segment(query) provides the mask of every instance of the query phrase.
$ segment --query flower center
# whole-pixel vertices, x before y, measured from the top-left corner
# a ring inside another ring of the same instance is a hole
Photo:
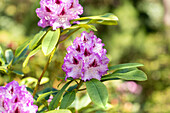
[[[73,64],[78,64],[79,62],[74,56],[73,59]]]
[[[70,9],[73,8],[73,1],[70,7]]]
[[[79,52],[80,52],[80,45],[78,45],[79,46],[75,49]]]
[[[19,97],[16,97],[14,103],[17,103],[19,101],[18,98]]]
[[[10,91],[10,92],[12,95],[14,91],[13,86]]]
[[[84,43],[85,43],[89,40],[85,38],[87,37],[84,36],[84,41],[83,39]]]
[[[64,8],[63,8],[60,14],[60,15],[64,15],[65,13],[65,12]]]
[[[60,4],[61,3],[60,0],[56,0],[55,2],[56,4]]]
[[[4,109],[5,105],[4,100],[2,103],[2,106]]]
[[[19,109],[17,108],[19,107],[17,107],[14,113],[20,113]]]
[[[92,55],[91,54],[87,49],[86,47],[84,54],[86,56],[84,57],[88,56]]]
[[[88,66],[93,67],[97,67],[98,66],[96,60],[94,58],[94,61]]]
[[[47,12],[51,12],[51,10],[47,7],[45,7],[45,8]]]

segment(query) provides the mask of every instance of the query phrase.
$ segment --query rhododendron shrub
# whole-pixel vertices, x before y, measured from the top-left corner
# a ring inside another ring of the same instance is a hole
[[[53,113],[71,113],[68,109],[76,99],[76,93],[86,90],[91,100],[89,103],[93,103],[103,110],[107,108],[108,98],[108,94],[106,86],[102,82],[121,79],[122,80],[128,80],[143,81],[148,79],[145,73],[137,68],[144,65],[137,63],[133,63],[121,64],[108,67],[109,61],[106,55],[107,51],[104,47],[104,43],[102,43],[102,40],[95,35],[97,28],[92,24],[113,25],[117,25],[118,18],[112,13],[107,13],[103,15],[92,16],[84,17],[79,17],[83,12],[83,7],[79,4],[79,0],[40,0],[40,8],[37,8],[36,11],[37,15],[40,19],[37,25],[44,28],[36,34],[34,38],[26,42],[17,48],[14,55],[12,50],[8,49],[4,53],[0,46],[0,59],[1,63],[0,70],[4,73],[9,76],[9,83],[4,87],[0,87],[0,112],[5,113],[33,113],[37,111],[38,113],[42,112]],[[64,42],[75,33],[81,29],[83,31],[80,37],[75,37],[72,45],[68,46],[66,55],[63,60],[64,62],[61,68],[62,68],[65,73],[64,78],[60,78],[64,85],[59,89],[52,88],[42,89],[41,91],[37,91],[39,87],[41,81],[49,65],[50,64],[59,44]],[[25,75],[12,67],[22,61],[20,60],[25,58],[23,63],[23,67],[25,67],[29,61],[31,57],[40,51],[41,49],[46,57],[49,57],[45,66],[38,80],[33,79],[37,82],[33,90],[27,87],[31,93],[26,90],[25,86],[19,86],[16,81],[11,82],[14,77],[13,77],[11,73]]]

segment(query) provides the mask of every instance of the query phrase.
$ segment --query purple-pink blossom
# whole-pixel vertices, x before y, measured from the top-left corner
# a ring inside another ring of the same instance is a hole
[[[37,109],[38,111],[38,106],[32,104],[34,103],[33,98],[31,94],[27,91],[25,86],[24,85],[20,86],[19,86],[18,82],[14,81],[13,81],[9,83],[4,87],[2,85],[0,88],[0,113],[36,113]]]
[[[69,46],[67,49],[67,53],[64,59],[64,63],[62,67],[62,68],[66,73],[66,79],[69,77],[71,77],[75,79],[80,78],[85,81],[94,78],[100,80],[102,75],[106,74],[108,69],[108,68],[107,64],[109,63],[109,59],[106,56],[106,49],[103,49],[104,44],[103,44],[101,39],[96,37],[92,31],[89,33],[88,33],[85,31],[81,33],[81,37],[78,37],[74,40],[73,45]]]
[[[142,90],[142,89],[141,85],[139,85],[136,83],[132,81],[127,81],[129,82],[125,82],[121,84],[117,87],[117,90],[121,92],[129,92],[135,94],[140,94]]]
[[[38,26],[40,26],[44,28],[48,26],[52,26],[53,30],[55,30],[60,27],[65,28],[63,29],[70,27],[71,25],[69,21],[75,19],[79,18],[79,14],[80,16],[83,12],[83,7],[79,4],[79,0],[41,0],[40,3],[40,8],[37,8],[36,11],[37,15],[40,19],[39,23],[38,21]]]

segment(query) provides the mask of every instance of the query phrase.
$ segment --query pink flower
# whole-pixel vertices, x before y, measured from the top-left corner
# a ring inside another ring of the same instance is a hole
[[[121,84],[120,85],[117,89],[118,91],[122,92],[126,92],[127,91],[134,94],[140,94],[142,90],[142,87],[134,82],[132,81],[127,81],[129,82],[125,82]]]
[[[85,30],[81,35],[81,37],[78,37],[74,40],[73,45],[72,45],[67,48],[67,52],[68,52],[65,58],[64,59],[64,63],[62,67],[62,68],[66,73],[66,79],[69,77],[71,77],[75,79],[80,78],[85,81],[94,78],[100,80],[102,75],[106,74],[108,69],[107,63],[108,65],[109,60],[106,56],[106,49],[103,49],[104,44],[100,42],[102,41],[101,39],[96,37],[92,31],[89,33],[88,34]]]
[[[35,105],[33,105],[33,98],[31,94],[27,91],[25,86],[19,86],[18,82],[14,81],[13,81],[9,83],[4,87],[1,86],[0,89],[0,113],[36,113],[36,112],[38,109],[39,108]]]
[[[71,25],[69,21],[75,19],[79,18],[78,14],[79,15],[81,15],[83,12],[83,7],[80,5],[78,0],[42,0],[40,1],[40,5],[41,7],[36,9],[37,16],[41,19],[40,20],[38,23],[38,26],[40,26],[44,28],[48,26],[52,26],[53,30],[55,30],[60,27],[63,27],[64,29],[70,27]]]

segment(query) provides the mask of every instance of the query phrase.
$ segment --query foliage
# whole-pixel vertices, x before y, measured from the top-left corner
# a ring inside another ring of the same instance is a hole
[[[85,11],[83,16],[90,15],[100,15],[109,12],[116,14],[119,18],[118,26],[106,26],[94,24],[95,28],[99,31],[95,33],[100,37],[103,38],[103,42],[106,44],[105,47],[108,51],[108,56],[111,61],[109,65],[113,66],[117,64],[137,62],[144,64],[144,67],[137,67],[142,70],[148,74],[148,81],[142,82],[136,82],[142,85],[143,89],[142,93],[137,100],[133,94],[135,99],[130,99],[133,97],[130,95],[123,97],[128,99],[123,100],[132,103],[128,104],[124,102],[118,104],[122,107],[117,107],[117,96],[115,96],[117,92],[112,90],[119,84],[113,84],[108,81],[103,83],[107,86],[109,94],[109,104],[112,100],[112,105],[113,111],[119,110],[123,112],[129,111],[125,107],[126,105],[133,106],[140,106],[138,110],[142,112],[146,110],[147,106],[149,101],[154,107],[155,102],[151,101],[152,93],[156,92],[160,92],[164,90],[169,87],[169,78],[167,73],[169,73],[169,53],[167,50],[168,43],[164,35],[161,21],[163,8],[162,4],[158,1],[146,1],[148,0],[137,1],[131,0],[127,1],[123,0],[113,1],[105,0],[107,1],[102,0],[97,2],[91,1],[81,1],[82,4],[84,4]],[[39,29],[36,24],[38,20],[33,12],[38,2],[32,1],[26,1],[26,3],[16,0],[12,1],[19,4],[14,4],[9,0],[5,4],[1,5],[4,8],[0,9],[3,15],[1,23],[10,23],[5,27],[1,25],[0,37],[5,37],[0,39],[3,52],[8,49],[11,48],[14,54],[15,53],[16,47],[24,42],[29,39],[32,39],[34,34],[41,30]],[[65,53],[65,47],[69,46],[74,37],[78,35],[85,28],[82,28],[65,41],[59,44],[57,50],[54,55],[52,62],[43,77],[47,77],[50,79],[43,85],[41,85],[39,90],[44,89],[44,87],[54,87],[58,89],[57,85],[58,85],[64,74],[60,68],[63,62],[62,60]],[[26,78],[30,76],[37,80],[41,74],[43,67],[47,59],[43,56],[41,45],[30,54],[30,50],[33,48],[29,48],[27,55],[27,64],[25,60],[25,65],[20,62],[26,59],[23,59],[14,65],[14,70],[21,71],[24,73],[24,77],[20,78]],[[17,10],[14,14],[10,16],[6,11],[10,5],[15,6],[13,7],[20,6],[25,8],[22,10]],[[28,81],[27,84],[29,87],[34,88],[37,81],[33,82]],[[3,75],[0,79],[2,85],[4,81],[8,81],[6,76],[4,76],[5,73],[3,71]],[[90,103],[89,108],[95,108],[94,104]],[[64,34],[59,41],[60,41],[66,38]],[[103,111],[97,108],[92,111]],[[107,74],[111,74],[116,70],[112,70]],[[72,29],[69,31],[62,34],[71,33]],[[83,96],[75,94],[81,99]],[[12,41],[13,46],[8,46]],[[13,77],[18,81],[18,76]],[[27,7],[23,6],[27,3]],[[161,98],[161,96],[157,96],[157,98]],[[21,65],[25,66],[23,69]],[[152,112],[153,108],[149,110]],[[12,28],[10,26],[16,26]],[[113,81],[116,83],[118,81]],[[83,111],[82,109],[79,111]],[[113,87],[109,86],[112,85]]]

